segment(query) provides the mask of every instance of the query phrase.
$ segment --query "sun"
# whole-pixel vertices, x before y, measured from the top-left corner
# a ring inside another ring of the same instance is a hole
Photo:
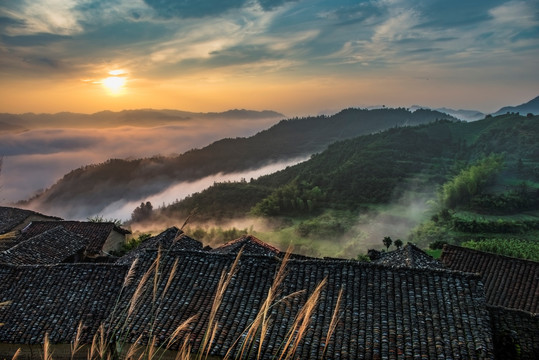
[[[117,69],[119,70],[114,70],[107,72],[110,76],[102,80],[102,84],[107,90],[111,95],[119,95],[123,92],[127,80],[126,77],[126,72],[123,70]]]

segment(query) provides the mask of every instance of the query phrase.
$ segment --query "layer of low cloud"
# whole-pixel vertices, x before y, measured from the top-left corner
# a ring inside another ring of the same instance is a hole
[[[97,215],[107,218],[111,218],[125,220],[129,219],[133,210],[143,202],[151,202],[155,207],[164,205],[168,205],[174,202],[179,201],[192,194],[203,190],[211,186],[216,182],[239,181],[243,179],[255,179],[261,176],[273,173],[300,162],[306,160],[306,158],[297,158],[286,161],[273,163],[259,168],[241,172],[224,174],[222,173],[215,174],[193,182],[181,182],[172,184],[165,190],[148,197],[146,196],[134,201],[119,201],[111,204],[99,214],[83,214],[91,217]]]
[[[207,120],[194,119],[182,121],[182,125],[149,128],[127,127],[104,129],[39,129],[16,134],[1,134],[0,153],[3,157],[3,164],[0,175],[0,201],[4,203],[27,199],[41,189],[48,188],[66,173],[81,166],[102,162],[112,158],[138,158],[159,155],[167,156],[180,154],[193,148],[200,148],[224,137],[234,137],[251,136],[275,123],[276,119],[246,120]]]

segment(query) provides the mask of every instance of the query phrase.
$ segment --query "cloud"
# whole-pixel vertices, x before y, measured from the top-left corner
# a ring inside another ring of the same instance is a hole
[[[66,40],[71,38],[68,36],[45,33],[37,33],[39,34],[23,35],[12,36],[2,35],[2,41],[7,45],[26,47],[41,46],[45,46],[55,42]]]
[[[174,17],[185,18],[198,18],[219,16],[232,10],[240,9],[251,5],[251,1],[247,0],[208,0],[204,1],[192,0],[174,1],[176,0],[143,0],[147,5],[154,9],[159,16],[169,19]],[[288,3],[296,2],[300,0],[258,0],[257,2],[264,11],[271,11]]]
[[[148,84],[181,92],[186,81],[193,81],[191,88],[201,87],[200,79],[216,79],[234,89],[240,88],[250,81],[252,87],[259,87],[260,81],[255,76],[266,76],[267,82],[284,88],[290,86],[283,79],[299,84],[310,84],[320,79],[336,82],[354,80],[358,85],[349,91],[364,86],[364,79],[390,77],[404,81],[427,69],[445,81],[440,87],[461,76],[463,85],[497,81],[499,88],[506,86],[509,78],[522,91],[522,81],[526,82],[526,89],[536,89],[531,77],[522,74],[537,74],[533,60],[539,55],[537,1],[478,0],[470,1],[367,0],[363,1],[335,0],[300,1],[292,0],[213,0],[205,1],[183,0],[51,0],[37,1],[0,1],[0,72],[3,77],[26,81],[41,80],[40,91],[46,95],[55,80],[73,81],[98,78],[98,74],[113,67],[128,68],[133,83],[148,85],[143,91],[154,91]],[[104,103],[95,101],[95,112]],[[175,104],[172,94],[168,103]],[[322,99],[324,90],[320,89],[319,95]],[[322,107],[336,107],[325,103]],[[196,100],[202,104],[203,96]],[[477,92],[476,98],[484,96]],[[144,106],[156,107],[153,103]]]
[[[261,176],[276,172],[285,168],[306,160],[308,158],[299,158],[281,162],[273,163],[259,168],[241,172],[224,174],[220,173],[203,178],[193,182],[181,182],[173,184],[164,184],[165,190],[160,191],[151,196],[142,196],[138,199],[134,201],[118,201],[110,205],[98,214],[90,214],[84,213],[84,209],[79,209],[83,212],[82,217],[86,217],[96,215],[101,215],[106,218],[114,218],[128,220],[133,210],[142,202],[150,201],[155,207],[163,204],[168,205],[172,203],[183,199],[188,196],[201,191],[211,186],[216,182],[239,181],[242,179],[255,179]],[[139,190],[131,185],[132,191],[136,193]],[[153,186],[150,184],[145,184],[145,186]],[[163,188],[163,183],[159,185]]]
[[[187,0],[182,1],[168,0],[144,0],[145,3],[156,11],[158,15],[167,18],[175,17],[188,18],[198,18],[219,15],[233,9],[237,9],[242,7],[246,4],[247,0],[215,0],[211,1]]]
[[[79,32],[83,29],[79,24],[73,11],[73,7],[77,4],[77,0],[43,0],[41,1],[21,1],[14,5],[0,8],[0,13],[7,14],[12,20],[6,30],[9,35],[26,35],[38,33],[45,33],[61,35],[71,35]]]
[[[258,2],[264,10],[269,11],[279,7],[287,3],[296,2],[301,0],[259,0]]]
[[[3,186],[1,201],[16,201],[26,199],[40,189],[47,188],[69,171],[85,165],[103,162],[110,158],[137,158],[148,157],[160,154],[166,156],[182,153],[193,148],[200,148],[224,137],[235,137],[250,136],[274,124],[276,119],[213,120],[191,119],[182,121],[182,125],[166,126],[150,128],[127,127],[104,129],[39,129],[16,134],[1,134],[0,155],[4,156],[4,162],[0,176],[0,182]]]

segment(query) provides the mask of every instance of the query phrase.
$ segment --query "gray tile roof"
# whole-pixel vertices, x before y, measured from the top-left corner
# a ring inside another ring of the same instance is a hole
[[[0,252],[0,263],[19,264],[53,264],[60,263],[69,258],[83,251],[88,244],[88,240],[75,233],[68,231],[63,226],[56,226],[56,227],[21,242],[8,250]]]
[[[456,270],[481,274],[485,286],[486,300],[489,305],[506,307],[535,313],[539,313],[539,263],[529,260],[513,258],[451,245],[444,245],[440,260],[449,268]]]
[[[354,261],[337,261],[318,259],[301,260],[291,259],[286,266],[285,276],[279,290],[279,298],[295,293],[284,301],[276,302],[270,309],[271,323],[261,350],[263,359],[271,359],[279,352],[297,314],[317,285],[325,279],[327,283],[320,293],[320,297],[297,351],[298,359],[319,359],[326,348],[326,359],[341,359],[375,358],[384,359],[413,358],[462,359],[491,359],[493,353],[492,334],[481,281],[478,275],[437,269],[396,268]],[[141,335],[144,342],[152,333],[162,344],[182,322],[196,314],[199,318],[179,336],[188,338],[195,351],[200,346],[208,324],[210,310],[221,274],[229,272],[236,255],[200,251],[165,249],[160,252],[148,249],[139,252],[132,284],[122,289],[128,266],[107,264],[65,264],[53,266],[24,266],[0,265],[0,301],[12,300],[12,305],[0,310],[0,320],[6,324],[0,328],[0,342],[37,344],[42,341],[45,332],[49,332],[52,342],[68,343],[73,337],[79,321],[85,324],[85,342],[96,332],[98,326],[104,322],[109,330],[124,328],[126,339],[133,342]],[[218,328],[209,355],[222,356],[234,346],[258,313],[282,261],[276,256],[245,254],[240,258],[236,272],[224,294],[217,314]],[[342,289],[342,302],[338,309],[338,319],[333,337],[326,339],[337,300]],[[141,281],[159,255],[157,270],[150,270],[147,282]],[[134,293],[138,293],[136,305],[126,317]],[[173,230],[163,238],[170,239]]]
[[[210,252],[225,254],[238,254],[241,250],[243,254],[258,255],[275,256],[281,258],[287,253],[259,239],[252,235],[245,235],[237,239],[228,242],[218,247],[211,249]],[[314,258],[298,254],[290,254],[290,258],[297,259],[312,259]]]
[[[536,360],[539,353],[539,314],[533,314],[528,312],[493,306],[487,306],[490,314],[496,358],[503,360],[507,359]]]
[[[413,244],[408,242],[403,248],[388,252],[376,252],[377,256],[373,256],[372,262],[375,263],[388,266],[403,267],[410,267],[424,269],[429,269],[444,268],[443,264],[439,261],[435,259]],[[371,250],[369,250],[369,254],[371,254]]]
[[[212,252],[226,254],[237,254],[241,249],[244,254],[267,255],[274,256],[278,256],[282,254],[280,250],[266,243],[251,235],[245,235],[239,238],[228,242],[214,249],[210,250]]]
[[[113,223],[107,222],[93,222],[71,221],[34,221],[22,231],[20,241],[33,237],[58,226],[62,226],[67,230],[88,239],[88,245],[85,251],[89,254],[99,254],[101,251],[105,242],[112,231],[125,235],[130,233],[130,231],[117,226]]]
[[[84,325],[83,341],[91,343],[91,338],[96,332],[99,326],[111,313],[124,279],[127,270],[125,266],[105,264],[74,264],[19,266],[0,264],[0,302],[11,301],[10,305],[0,308],[0,322],[5,323],[0,328],[0,342],[27,344],[35,344],[42,343],[44,335],[48,332],[51,343],[68,343],[74,338],[80,321]]]
[[[30,216],[32,215],[36,215],[44,217],[48,217],[50,216],[45,215],[29,210],[17,208],[0,206],[0,235],[10,231],[15,227],[20,224]],[[54,217],[50,217],[52,219],[62,220],[60,218]]]
[[[339,312],[339,320],[334,335],[327,343],[327,358],[342,359],[374,358],[492,359],[492,345],[489,318],[484,301],[482,285],[478,276],[444,270],[424,270],[404,268],[392,268],[353,261],[290,260],[280,292],[282,296],[303,290],[307,292],[275,305],[271,311],[273,321],[262,350],[264,359],[271,359],[280,348],[295,317],[311,292],[326,277],[327,283],[303,341],[298,348],[298,359],[319,359],[326,344],[326,336],[339,292],[343,288],[343,297]],[[152,308],[153,282],[149,281],[139,298],[140,302],[128,322],[135,331],[130,333],[131,342],[141,333],[159,334],[158,340],[164,341],[178,325],[194,314],[199,314],[198,320],[189,328],[190,338],[195,349],[200,345],[207,325],[209,312],[221,272],[228,271],[235,258],[232,254],[222,254],[203,252],[161,252],[159,274],[167,274],[177,259],[178,267],[165,295],[161,295],[167,283],[166,275],[158,282],[157,293],[158,304]],[[219,326],[210,355],[223,356],[253,320],[266,296],[280,263],[278,258],[265,255],[244,255],[240,260],[238,270],[225,293],[217,315]],[[140,257],[138,280],[156,257],[156,252],[148,251]],[[157,319],[153,328],[149,324],[153,318]],[[151,309],[163,309],[153,314]]]
[[[174,226],[169,228],[157,235],[144,240],[139,246],[118,259],[115,263],[124,264],[129,264],[142,254],[151,249],[155,250],[159,248],[166,250],[203,250],[203,244],[197,240],[191,238],[183,233],[183,231]]]

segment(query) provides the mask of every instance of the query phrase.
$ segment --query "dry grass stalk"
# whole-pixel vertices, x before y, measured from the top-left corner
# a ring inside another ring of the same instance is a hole
[[[138,303],[140,296],[141,295],[146,284],[151,274],[155,268],[156,266],[156,261],[154,261],[143,276],[129,302],[129,306],[127,314],[128,317],[132,314]]]
[[[71,359],[73,359],[75,354],[82,348],[82,344],[81,346],[80,343],[82,332],[82,328],[83,326],[82,321],[80,321],[78,326],[74,341],[71,344]]]
[[[187,335],[184,339],[182,346],[181,346],[176,355],[175,360],[190,360],[191,358],[191,346],[189,343],[189,338]]]
[[[104,326],[105,325],[101,324],[98,331],[99,339],[98,337],[99,340],[97,344],[97,352],[100,358],[104,359],[107,352],[107,343],[105,337],[105,331]]]
[[[155,264],[155,269],[153,283],[153,289],[152,293],[153,299],[153,304],[157,303],[156,302],[157,297],[157,293],[159,278],[159,269],[162,252],[161,246],[159,246],[156,259],[154,262]]]
[[[11,301],[3,301],[5,302],[0,302],[0,308],[8,306],[13,302]],[[5,325],[4,324],[4,323],[0,323],[0,327]]]
[[[169,288],[171,284],[175,274],[176,273],[179,260],[179,258],[176,258],[171,270],[170,271],[165,288],[162,294],[161,295],[161,299],[163,299]]]
[[[239,359],[243,358],[246,351],[250,351],[252,345],[256,338],[258,333],[260,332],[260,338],[258,348],[257,359],[259,359],[261,355],[261,351],[263,343],[272,319],[269,315],[269,312],[271,308],[275,303],[277,297],[280,293],[280,286],[286,275],[286,268],[291,252],[289,248],[282,260],[278,271],[275,276],[272,284],[264,301],[253,322],[249,327],[245,338],[239,351]],[[232,346],[225,355],[225,359],[229,359],[232,354],[234,346]]]
[[[52,360],[52,353],[50,347],[50,342],[48,333],[45,333],[43,347],[43,360]]]
[[[126,275],[124,279],[124,283],[123,283],[122,287],[127,287],[132,281],[134,277],[137,264],[138,264],[139,258],[137,257],[132,263],[127,274]]]
[[[194,207],[196,208],[192,209],[190,213],[186,219],[183,224],[179,229],[183,231],[184,227],[188,224],[192,216],[197,212],[198,208]]]
[[[287,341],[282,350],[279,360],[284,359],[293,359],[297,350],[297,348],[305,335],[313,313],[318,303],[321,291],[326,284],[327,280],[326,278],[319,283],[298,314],[287,336]]]
[[[156,336],[154,335],[151,342],[148,346],[147,352],[148,354],[147,359],[149,360],[153,359],[154,354],[155,356],[156,346]]]
[[[343,293],[344,288],[341,288],[339,292],[335,307],[332,316],[326,337],[322,358],[324,358],[331,338],[336,328],[338,321],[340,318],[339,314],[338,316],[341,301]]]
[[[140,351],[141,346],[138,345],[142,337],[142,334],[139,335],[139,336],[133,344],[131,344],[126,353],[125,358],[127,360],[132,359],[134,358],[136,353]]]
[[[92,339],[92,343],[90,349],[88,353],[87,359],[90,360],[94,358],[94,356],[97,346],[97,339],[98,333],[95,333]]]
[[[186,330],[192,322],[194,322],[197,317],[198,319],[198,314],[192,316],[180,324],[171,335],[166,347],[166,349],[169,349],[176,340],[176,339],[181,332]],[[188,337],[185,338],[188,339]]]
[[[208,326],[198,353],[197,359],[207,358],[208,357],[212,342],[217,330],[218,324],[215,320],[218,310],[222,302],[225,291],[232,280],[237,271],[238,264],[243,250],[240,250],[235,259],[228,272],[222,271],[216,290],[214,298],[208,319]]]
[[[13,356],[11,360],[17,360],[17,359],[20,355],[22,351],[21,348],[18,348],[14,355]]]

